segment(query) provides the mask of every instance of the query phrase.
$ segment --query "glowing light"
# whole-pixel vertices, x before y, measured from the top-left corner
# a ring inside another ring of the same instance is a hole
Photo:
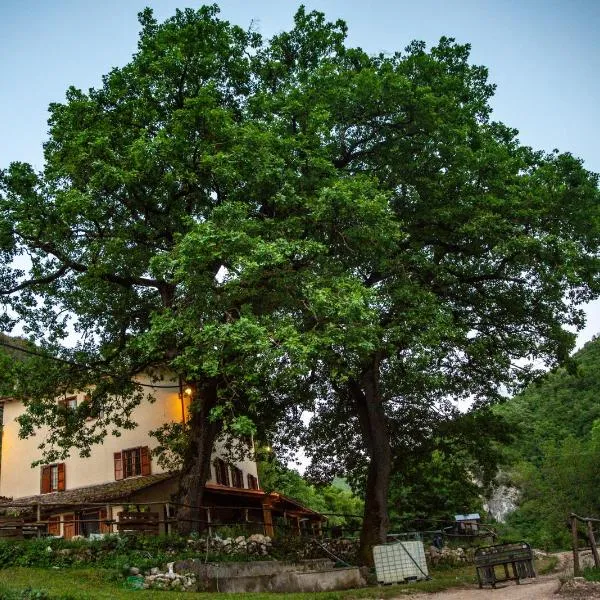
[[[192,395],[192,391],[193,391],[191,387],[186,387],[184,391],[184,394],[190,396]]]

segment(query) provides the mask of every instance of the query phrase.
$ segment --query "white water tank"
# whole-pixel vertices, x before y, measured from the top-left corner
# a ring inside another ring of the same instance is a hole
[[[428,579],[428,573],[423,543],[422,541],[403,541],[382,545],[374,546],[373,553],[376,572],[378,582],[383,584],[400,583],[409,580]]]

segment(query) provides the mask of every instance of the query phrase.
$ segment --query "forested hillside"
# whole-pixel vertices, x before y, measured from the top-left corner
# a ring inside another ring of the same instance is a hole
[[[573,356],[572,364],[549,373],[522,393],[497,409],[518,432],[513,443],[506,448],[507,473],[509,480],[521,490],[520,507],[508,518],[506,535],[526,538],[538,545],[553,548],[567,545],[569,540],[566,522],[570,512],[600,517],[600,397],[600,339],[595,339]]]

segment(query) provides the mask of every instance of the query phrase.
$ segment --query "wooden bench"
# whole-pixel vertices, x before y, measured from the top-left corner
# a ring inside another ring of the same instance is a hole
[[[159,514],[152,512],[118,512],[117,528],[119,533],[137,534],[144,535],[159,535]]]
[[[537,577],[533,565],[533,553],[530,545],[525,542],[502,544],[478,548],[475,552],[474,559],[480,589],[485,585],[490,585],[495,588],[497,582],[516,580],[518,585],[522,579]],[[496,566],[502,566],[504,570],[504,578],[498,579],[496,573]],[[509,565],[512,569],[512,577],[509,573]]]

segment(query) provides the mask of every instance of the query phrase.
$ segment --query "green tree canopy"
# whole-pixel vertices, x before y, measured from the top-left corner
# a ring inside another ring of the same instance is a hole
[[[598,294],[598,179],[570,154],[539,152],[519,144],[516,131],[490,119],[493,90],[485,68],[469,63],[469,47],[445,38],[429,50],[419,41],[388,57],[345,46],[346,25],[300,7],[292,29],[268,40],[220,19],[216,6],[182,11],[159,25],[149,9],[142,13],[138,50],[129,64],[111,71],[97,90],[68,89],[66,102],[51,105],[44,169],[38,174],[27,164],[13,163],[2,173],[0,208],[0,287],[7,306],[5,328],[20,320],[46,353],[68,360],[49,378],[20,376],[16,393],[28,403],[23,432],[48,423],[56,433],[48,452],[65,453],[73,445],[86,451],[115,425],[127,428],[131,409],[145,394],[130,378],[136,373],[168,369],[195,386],[192,416],[185,434],[181,496],[187,504],[199,506],[215,437],[227,427],[238,433],[258,426],[264,434],[295,431],[302,408],[312,408],[327,427],[326,438],[306,437],[315,448],[334,433],[342,439],[338,452],[366,459],[366,496],[362,558],[370,561],[370,545],[385,539],[393,438],[401,435],[406,406],[430,405],[469,395],[483,402],[497,395],[501,385],[521,383],[531,372],[515,361],[534,358],[550,362],[566,357],[574,337],[563,328],[583,325],[578,305]],[[91,403],[105,403],[105,416],[90,427],[78,427],[85,414],[56,418],[55,392],[72,387],[94,387]],[[63,348],[70,321],[81,339],[75,350]],[[192,526],[194,514],[181,514],[182,530]],[[18,257],[26,258],[26,267],[16,268]]]

